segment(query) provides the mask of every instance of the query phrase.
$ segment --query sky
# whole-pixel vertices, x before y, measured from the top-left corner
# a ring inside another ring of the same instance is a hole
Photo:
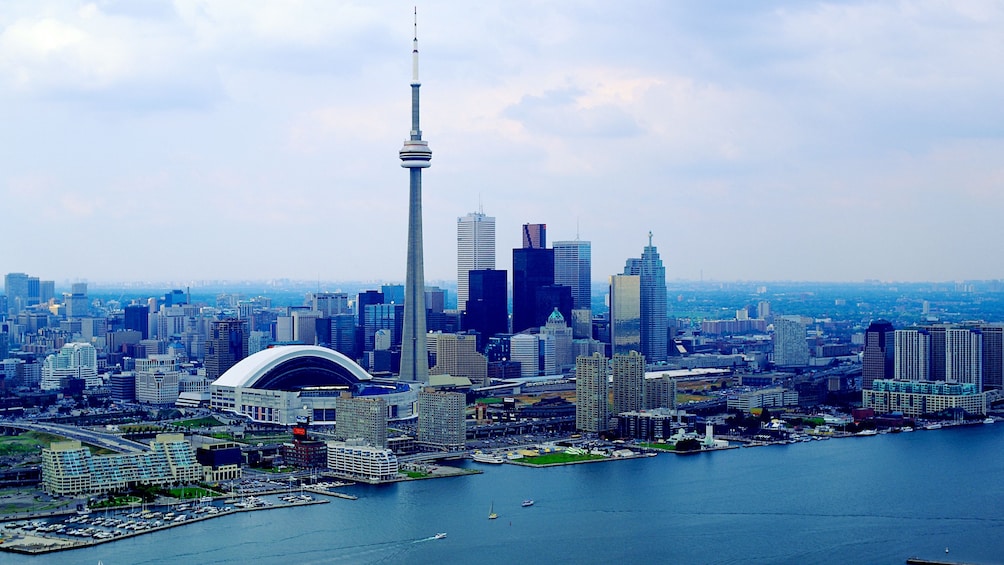
[[[591,242],[593,281],[621,272],[627,258],[640,256],[650,231],[671,280],[934,281],[1004,278],[1004,4],[994,1],[834,2],[507,1],[417,2],[423,134],[433,151],[432,166],[423,173],[425,280],[456,280],[456,219],[479,209],[496,219],[496,267],[508,269],[524,223],[546,223],[549,242],[578,238]],[[413,2],[267,1],[33,1],[0,4],[0,269],[60,281],[341,280],[404,281],[409,178],[397,155],[409,129]]]

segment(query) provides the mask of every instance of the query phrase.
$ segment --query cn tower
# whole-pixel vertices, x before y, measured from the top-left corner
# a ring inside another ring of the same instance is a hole
[[[400,152],[401,166],[409,170],[410,184],[407,257],[400,380],[429,382],[429,372],[426,336],[426,312],[425,303],[422,216],[422,169],[429,167],[432,154],[427,142],[422,140],[419,122],[419,57],[417,35],[417,11],[416,7],[412,58],[413,62],[413,74],[411,84],[411,132]]]

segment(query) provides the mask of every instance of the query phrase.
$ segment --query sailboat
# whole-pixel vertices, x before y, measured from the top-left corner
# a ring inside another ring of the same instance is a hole
[[[488,517],[488,519],[492,520],[497,518],[498,514],[494,512],[493,507],[493,500],[490,506],[490,511]]]

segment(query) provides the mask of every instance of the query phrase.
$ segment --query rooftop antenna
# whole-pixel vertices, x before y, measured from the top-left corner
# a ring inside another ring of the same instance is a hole
[[[648,233],[649,243],[649,247],[652,247],[652,242],[653,234],[651,230]]]

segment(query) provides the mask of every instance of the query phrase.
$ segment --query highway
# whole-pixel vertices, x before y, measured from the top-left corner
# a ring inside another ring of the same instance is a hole
[[[87,444],[93,445],[119,453],[132,453],[150,450],[148,445],[120,437],[116,435],[103,433],[84,428],[64,425],[40,422],[30,422],[19,420],[18,421],[4,422],[0,423],[3,426],[42,432],[80,441]]]

